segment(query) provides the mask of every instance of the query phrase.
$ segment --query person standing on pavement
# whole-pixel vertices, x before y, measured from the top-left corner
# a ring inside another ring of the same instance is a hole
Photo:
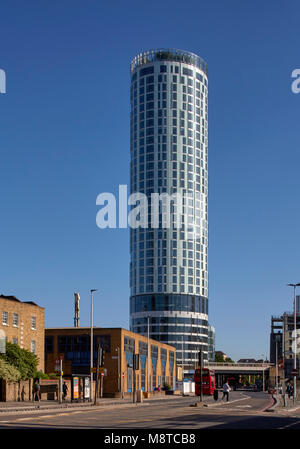
[[[40,400],[40,386],[38,381],[37,380],[34,386],[35,400],[39,402]]]
[[[222,400],[226,397],[228,403],[229,399],[229,391],[231,390],[229,385],[228,382],[229,381],[226,381],[223,386],[223,395]]]
[[[67,396],[68,388],[67,384],[65,383],[67,382],[64,382],[63,387],[63,399],[65,400]]]

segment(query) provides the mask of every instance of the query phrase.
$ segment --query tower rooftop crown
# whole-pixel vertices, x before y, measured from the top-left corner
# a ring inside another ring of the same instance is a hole
[[[144,65],[157,61],[170,61],[179,62],[191,65],[203,71],[206,75],[208,74],[207,65],[205,61],[200,57],[196,54],[178,49],[153,49],[140,53],[133,58],[131,62],[131,74],[137,68]]]

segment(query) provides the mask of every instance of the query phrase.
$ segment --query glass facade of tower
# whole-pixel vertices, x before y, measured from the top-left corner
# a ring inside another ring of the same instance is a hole
[[[206,63],[199,57],[191,53],[172,49],[166,50],[153,50],[137,55],[131,63],[131,89],[130,93],[131,107],[130,140],[131,159],[130,174],[130,194],[138,192],[145,194],[149,200],[148,209],[148,226],[130,228],[130,286],[131,290],[130,307],[130,327],[132,331],[147,335],[149,325],[149,337],[176,347],[178,363],[194,367],[198,359],[198,352],[201,346],[206,360],[208,348],[208,224],[207,209],[208,187],[208,83]],[[182,210],[193,222],[194,237],[190,238],[185,223],[179,228],[174,226],[164,227],[160,216],[159,227],[150,226],[153,212],[150,207],[150,198],[152,193],[188,196]]]

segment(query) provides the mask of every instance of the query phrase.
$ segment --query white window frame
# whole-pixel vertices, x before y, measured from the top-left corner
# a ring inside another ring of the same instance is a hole
[[[18,328],[19,326],[19,315],[17,313],[13,313],[13,327],[14,327]]]
[[[31,316],[31,330],[36,330],[36,316]]]
[[[3,311],[2,314],[2,325],[7,326],[9,326],[9,313],[7,311]],[[6,316],[7,320],[4,319],[4,316]]]
[[[35,340],[31,340],[31,352],[34,354],[36,354],[36,342]]]

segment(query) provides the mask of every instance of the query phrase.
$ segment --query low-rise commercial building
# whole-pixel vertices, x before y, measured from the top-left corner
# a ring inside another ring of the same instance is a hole
[[[284,369],[285,378],[291,378],[294,367],[294,359],[296,356],[296,363],[298,371],[299,369],[299,347],[295,350],[294,344],[295,344],[293,333],[294,331],[294,316],[293,312],[285,312],[280,316],[271,316],[271,323],[270,346],[270,362],[275,364],[277,359],[277,362],[283,365]],[[296,329],[300,330],[300,315],[297,311],[296,318]],[[299,379],[299,373],[297,377]]]
[[[173,390],[175,389],[176,375],[176,349],[171,346],[121,328],[103,328],[93,327],[93,366],[96,368],[98,345],[104,350],[104,361],[103,396],[111,396],[121,394],[131,393],[135,390],[150,391],[161,389],[168,385]],[[45,373],[53,373],[58,360],[62,359],[64,377],[69,378],[73,376],[86,377],[90,375],[90,327],[69,327],[65,328],[45,328]],[[134,379],[134,354],[139,354],[140,363]]]
[[[38,370],[44,371],[44,344],[45,338],[44,329],[45,313],[44,308],[39,306],[32,301],[21,301],[14,296],[10,296],[0,295],[0,329],[5,333],[6,341],[17,344],[21,347],[34,353],[39,358]]]

